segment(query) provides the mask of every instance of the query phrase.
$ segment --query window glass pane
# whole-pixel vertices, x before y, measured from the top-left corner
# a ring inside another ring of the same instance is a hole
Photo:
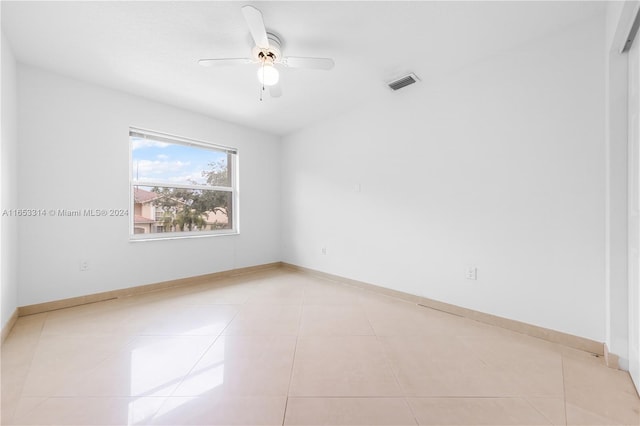
[[[133,185],[134,218],[133,230],[134,234],[158,234],[168,232],[197,232],[233,229],[232,216],[232,192],[228,191],[203,190],[197,189],[186,189],[171,187],[154,187]]]
[[[132,158],[132,176],[134,181],[138,183],[151,182],[188,185],[231,186],[231,155],[221,150],[202,148],[202,147],[168,143],[147,138],[140,138],[132,134],[131,138]]]

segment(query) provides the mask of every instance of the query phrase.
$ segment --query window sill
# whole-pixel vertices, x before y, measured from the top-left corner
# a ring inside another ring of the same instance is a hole
[[[129,235],[129,242],[140,242],[153,241],[170,240],[187,239],[206,238],[213,237],[228,236],[239,235],[239,231],[235,230],[231,230],[227,232],[222,232],[206,233],[202,232],[184,233],[169,233],[155,234],[147,236],[142,237],[134,236]]]

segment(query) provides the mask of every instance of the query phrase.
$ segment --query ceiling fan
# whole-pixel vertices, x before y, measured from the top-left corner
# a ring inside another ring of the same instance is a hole
[[[292,68],[301,68],[325,70],[331,70],[334,65],[333,59],[327,58],[299,57],[283,57],[281,50],[281,40],[274,34],[266,31],[262,14],[257,8],[248,5],[241,8],[255,45],[252,50],[250,58],[235,58],[201,59],[197,62],[203,66],[221,66],[251,64],[258,64],[257,77],[262,86],[261,95],[267,86],[271,97],[281,97],[282,91],[279,81],[279,72],[276,66],[284,66]]]

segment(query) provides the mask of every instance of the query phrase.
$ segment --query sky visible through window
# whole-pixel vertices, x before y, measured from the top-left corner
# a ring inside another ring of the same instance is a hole
[[[171,184],[194,184],[207,185],[206,179],[201,172],[212,169],[211,163],[219,164],[226,166],[227,154],[223,152],[203,148],[177,144],[171,144],[163,142],[139,138],[132,136],[132,176],[135,182],[155,182]]]

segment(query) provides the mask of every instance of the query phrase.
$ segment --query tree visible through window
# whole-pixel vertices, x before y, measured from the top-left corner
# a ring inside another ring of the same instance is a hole
[[[234,217],[237,191],[235,173],[238,152],[234,149],[142,130],[130,129],[131,160],[131,188],[133,211],[131,218],[131,233],[134,239],[210,234],[229,233],[237,232],[237,225]]]

